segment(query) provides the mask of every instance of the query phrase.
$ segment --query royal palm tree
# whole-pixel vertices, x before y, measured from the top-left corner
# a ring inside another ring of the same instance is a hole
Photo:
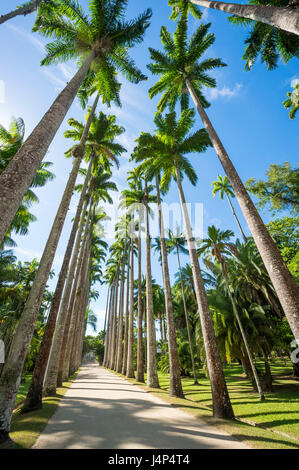
[[[178,226],[174,234],[170,229],[168,232],[168,237],[167,244],[171,251],[175,251],[177,256],[179,270],[181,289],[184,309],[187,331],[191,358],[193,373],[194,380],[194,384],[198,384],[193,350],[192,339],[189,321],[187,308],[185,296],[185,288],[182,273],[180,257],[180,253],[187,255],[189,251],[185,247],[186,243],[186,239],[183,233],[182,234]]]
[[[212,182],[213,189],[212,193],[214,197],[218,192],[220,197],[223,200],[225,194],[233,214],[241,233],[245,243],[246,243],[247,239],[244,233],[238,218],[236,214],[230,198],[234,198],[235,196],[230,183],[227,177],[228,176],[224,176],[218,175],[217,180]]]
[[[297,11],[296,4],[285,0],[276,1],[272,0],[265,2],[261,0],[251,0],[249,5],[240,4],[217,1],[210,2],[209,0],[168,0],[168,4],[173,7],[173,15],[175,19],[179,12],[185,13],[186,9],[190,9],[189,4],[198,5],[207,8],[211,8],[235,15],[239,17],[272,26],[276,30],[282,30],[299,36],[299,12]]]
[[[195,186],[197,179],[197,175],[185,155],[194,152],[199,153],[205,151],[211,143],[206,130],[201,129],[189,135],[194,123],[194,110],[190,109],[182,112],[181,116],[177,119],[175,111],[163,117],[161,113],[157,113],[154,120],[157,130],[155,135],[143,134],[139,137],[139,146],[149,148],[156,157],[155,162],[152,162],[152,167],[157,172],[162,172],[161,183],[162,188],[167,190],[172,179],[176,180],[182,209],[188,248],[190,256],[198,309],[200,317],[212,390],[214,416],[225,418],[233,418],[233,412],[226,385],[212,321],[197,254],[189,216],[187,209],[182,183],[183,174],[187,176],[191,183]]]
[[[222,231],[214,226],[208,226],[208,237],[203,239],[199,243],[199,247],[198,254],[210,253],[212,257],[220,263],[224,280],[226,285],[227,290],[233,309],[234,314],[237,320],[241,333],[254,377],[261,401],[265,399],[260,382],[254,363],[247,336],[240,317],[237,306],[230,288],[227,273],[227,265],[225,255],[229,254],[234,248],[230,241],[231,237],[234,235],[232,231],[228,230]]]
[[[209,24],[200,26],[188,42],[187,20],[185,15],[182,15],[173,38],[164,26],[161,30],[161,39],[165,49],[164,53],[150,48],[151,57],[153,61],[148,67],[154,74],[163,75],[160,79],[150,90],[150,98],[163,91],[163,95],[158,105],[158,109],[163,110],[167,105],[172,109],[179,98],[183,109],[187,106],[190,94],[210,138],[218,157],[231,184],[251,233],[260,253],[283,308],[295,338],[299,337],[299,289],[282,258],[273,240],[261,218],[211,122],[204,108],[209,105],[201,91],[202,86],[214,87],[217,82],[206,73],[210,70],[224,65],[220,59],[205,59],[199,62],[200,57],[204,54],[215,39],[214,35],[208,32]]]
[[[77,0],[60,0],[52,15],[44,15],[39,11],[34,29],[44,36],[54,38],[46,47],[47,55],[42,61],[42,65],[49,65],[73,59],[78,59],[79,70],[62,91],[5,170],[0,176],[0,203],[1,209],[0,244],[11,224],[17,210],[32,181],[35,174],[76,95],[91,66],[99,78],[100,88],[99,93],[103,96],[107,95],[107,90],[113,90],[118,94],[119,86],[116,80],[116,75],[119,70],[129,81],[136,83],[146,78],[137,68],[128,53],[128,49],[142,41],[151,16],[151,10],[147,10],[136,19],[129,21],[125,21],[125,12],[128,1],[112,0],[108,2],[101,0],[90,0],[89,5],[89,17],[84,11]]]

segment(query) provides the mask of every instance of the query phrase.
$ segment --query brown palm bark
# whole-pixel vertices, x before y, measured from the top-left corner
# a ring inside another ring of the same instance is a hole
[[[246,5],[216,1],[202,0],[188,0],[192,3],[207,8],[215,9],[234,15],[267,24],[277,28],[299,36],[299,11],[298,6],[292,7],[281,7],[257,5]]]
[[[143,211],[139,210],[138,233],[138,302],[137,300],[138,305],[137,320],[138,324],[137,345],[137,360],[136,377],[136,381],[144,383],[145,382],[144,375],[143,348],[143,327],[142,329],[143,319],[142,297],[141,286],[142,269],[141,267],[142,257],[141,234],[141,230],[142,212]]]
[[[213,416],[218,418],[233,419],[234,415],[229,396],[223,371],[211,315],[209,308],[208,301],[200,268],[195,242],[192,231],[189,215],[186,206],[186,202],[181,182],[180,171],[176,164],[176,176],[186,233],[187,242],[192,270],[194,279],[196,297],[200,319],[202,332],[206,354],[207,363],[211,385],[213,404]]]
[[[114,284],[112,281],[112,283],[109,287],[110,296],[108,305],[107,320],[107,329],[105,335],[104,346],[104,350],[103,367],[107,367],[108,350],[109,346],[109,339],[111,327],[111,316],[112,304],[114,292]]]
[[[149,225],[149,212],[148,203],[145,201],[145,224],[146,246],[146,298],[147,332],[147,385],[152,388],[159,388],[159,382],[157,369],[156,352],[156,336],[154,316],[153,305],[152,277],[151,268],[151,253],[150,255],[151,247]],[[145,190],[146,192],[145,197],[147,197],[147,184],[145,181]]]
[[[2,24],[9,20],[21,15],[25,16],[32,13],[37,9],[39,5],[43,0],[33,0],[30,2],[28,2],[24,5],[14,10],[13,10],[6,14],[2,15],[0,15],[0,24]]]
[[[86,192],[90,176],[93,159],[91,159],[87,173],[84,182],[71,231],[60,272],[46,326],[39,352],[33,373],[29,389],[22,409],[22,413],[38,409],[42,407],[42,395],[43,383],[50,353],[55,326],[64,286],[70,261],[79,224],[81,213],[85,213],[86,207],[87,205]]]
[[[119,286],[120,262],[117,267],[116,276],[116,285],[114,302],[113,309],[113,316],[111,332],[111,336],[109,352],[109,362],[108,367],[112,370],[114,370],[115,362],[116,348],[117,326],[117,314],[118,308]]]
[[[122,371],[122,375],[126,375],[127,367],[128,344],[128,340],[129,318],[129,308],[130,286],[130,245],[128,248],[128,252],[127,273],[127,280],[126,285],[127,283],[126,298],[126,309],[125,318],[124,339],[124,349],[123,358]]]
[[[133,351],[134,339],[134,228],[133,228],[131,238],[131,261],[130,265],[131,270],[130,275],[131,275],[130,286],[130,303],[129,312],[128,329],[127,364],[126,377],[131,378],[135,378],[133,361],[134,359]],[[134,214],[133,219],[132,228],[134,225]]]
[[[81,250],[80,247],[81,240],[85,219],[85,213],[82,213],[72,257],[72,259],[64,291],[56,327],[52,342],[52,346],[48,362],[43,388],[43,395],[48,396],[52,396],[56,394],[57,379],[60,363],[61,349],[66,345],[65,332],[68,319],[70,318],[68,306],[70,301],[70,296],[74,277],[77,264],[79,266],[82,260],[84,241],[87,235],[87,225],[85,230]],[[89,214],[91,210],[91,206],[90,205]],[[62,383],[62,376],[61,378],[61,385]]]
[[[118,334],[117,351],[116,372],[121,373],[122,368],[123,348],[123,323],[124,301],[125,279],[125,272],[127,252],[127,242],[125,238],[122,266],[121,282],[120,295],[119,313],[118,320]]]
[[[293,277],[290,273],[275,244],[241,180],[224,147],[220,139],[199,100],[195,92],[189,79],[186,79],[186,85],[210,138],[218,157],[227,176],[231,184],[244,216],[264,263],[291,328],[295,338],[299,340],[299,289]]]
[[[169,395],[184,398],[180,374],[180,367],[177,346],[177,338],[175,326],[173,306],[172,300],[170,279],[168,265],[163,216],[161,203],[160,188],[159,176],[156,174],[156,186],[158,207],[158,211],[160,235],[160,239],[162,263],[162,268],[164,288],[165,298],[165,306],[168,330],[168,344],[169,360],[170,382]]]
[[[180,278],[181,288],[183,303],[185,316],[187,331],[191,360],[194,380],[194,384],[198,384],[195,364],[191,333],[188,315],[186,302],[184,288],[184,284],[182,275],[180,259],[178,246],[176,247]]]
[[[0,244],[1,244],[26,193],[32,182],[37,170],[74,99],[83,80],[95,56],[95,52],[91,52],[85,60],[83,64],[73,78],[59,95],[39,123],[35,128],[17,153],[0,176],[0,210],[1,214],[0,231]]]

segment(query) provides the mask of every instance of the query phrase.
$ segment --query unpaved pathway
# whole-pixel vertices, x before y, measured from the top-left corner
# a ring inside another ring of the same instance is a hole
[[[96,363],[81,368],[76,379],[65,395],[44,431],[36,442],[34,448],[57,449],[100,449],[132,449],[145,448],[177,449],[206,448],[221,449],[225,448],[234,449],[249,449],[242,443],[235,440],[224,432],[164,402],[155,396],[132,384],[120,377],[100,367]]]

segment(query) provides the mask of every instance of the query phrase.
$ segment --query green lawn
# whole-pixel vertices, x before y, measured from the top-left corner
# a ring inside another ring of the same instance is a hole
[[[17,405],[24,400],[25,400],[29,387],[31,381],[32,375],[33,374],[27,374],[25,378],[25,381],[21,383],[19,388],[16,401],[16,405]]]
[[[196,416],[211,420],[217,425],[237,438],[246,442],[252,447],[267,448],[299,448],[299,380],[292,377],[292,366],[290,362],[276,360],[270,364],[274,380],[273,385],[273,393],[266,393],[266,402],[260,402],[257,394],[253,392],[251,384],[243,375],[241,366],[233,365],[224,369],[230,396],[236,418],[247,420],[252,424],[256,423],[266,428],[264,429],[241,422],[235,421],[229,422],[222,420],[213,420],[212,415],[212,404],[209,380],[201,373],[198,378],[199,385],[193,385],[193,379],[186,377],[182,378],[185,400],[174,398],[168,396],[169,384],[169,375],[159,373],[160,389],[150,389],[145,387],[148,391]],[[134,379],[129,379],[131,383],[136,383]],[[144,387],[143,383],[138,385]]]

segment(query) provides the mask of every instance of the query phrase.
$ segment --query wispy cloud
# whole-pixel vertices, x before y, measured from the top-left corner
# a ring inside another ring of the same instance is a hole
[[[299,78],[293,78],[291,81],[291,86],[294,87],[295,87],[296,84],[299,83]]]
[[[236,96],[239,95],[240,89],[244,86],[240,83],[236,83],[234,87],[232,89],[226,86],[224,86],[221,88],[206,88],[207,99],[212,101],[217,99],[221,97],[231,98]]]
[[[15,26],[11,24],[7,24],[6,27],[18,34],[24,37],[34,45],[36,49],[43,53],[45,52],[45,48],[44,43],[31,33],[29,33],[21,28]]]

